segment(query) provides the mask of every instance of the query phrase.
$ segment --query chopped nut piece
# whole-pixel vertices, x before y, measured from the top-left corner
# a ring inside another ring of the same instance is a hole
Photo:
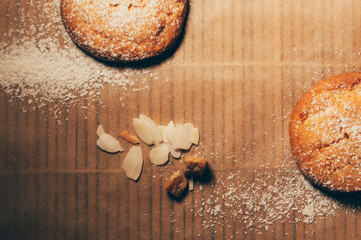
[[[133,144],[137,144],[141,142],[139,140],[136,136],[129,134],[127,130],[126,130],[122,132],[118,135],[127,141]]]
[[[178,198],[180,197],[187,186],[187,180],[183,174],[179,171],[173,173],[164,186],[164,187],[167,191],[173,195]]]
[[[206,160],[197,157],[187,156],[185,160],[185,175],[190,176],[199,176],[203,175],[204,172],[206,167]]]

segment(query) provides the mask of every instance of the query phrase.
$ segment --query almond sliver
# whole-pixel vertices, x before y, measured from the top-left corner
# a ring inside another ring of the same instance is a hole
[[[167,126],[166,130],[166,134],[167,142],[168,140],[169,144],[171,144],[173,149],[176,149],[176,139],[177,129],[174,125],[172,121],[171,120]]]
[[[196,145],[200,144],[199,143],[199,129],[197,128],[192,128],[192,129],[189,136],[188,140],[192,143]]]
[[[148,126],[148,127],[151,132],[153,137],[154,143],[158,148],[159,146],[159,144],[163,141],[162,137],[161,132],[155,123],[152,119],[148,117],[143,114],[140,114],[139,117],[140,120],[145,122]]]
[[[138,119],[134,118],[136,119],[133,119],[133,126],[138,136],[142,141],[148,145],[150,145],[154,144],[154,140],[153,135],[146,122],[142,120]]]
[[[168,156],[169,152],[165,151],[163,148],[159,147],[155,147],[150,151],[149,156],[151,162],[156,165],[163,165],[167,162],[169,158]]]
[[[99,137],[100,137],[105,134],[105,133],[104,129],[102,125],[99,125],[96,132],[98,136]]]
[[[168,144],[169,149],[172,156],[177,159],[180,158],[181,154],[181,151],[179,150],[174,149],[172,145],[170,144]]]
[[[193,127],[193,124],[189,123],[186,123],[177,127],[176,140],[176,149],[183,149],[187,150],[191,147],[192,143],[192,142],[189,141],[189,137]]]
[[[129,134],[130,133],[126,130],[122,132],[118,135],[127,141],[133,144],[137,144],[141,142],[139,140],[136,136]]]
[[[160,145],[160,149],[161,148],[166,152],[167,152],[168,155],[170,151],[168,144],[164,143],[161,143]]]
[[[142,151],[140,146],[133,146],[129,151],[126,156],[123,162],[122,167],[126,174],[128,178],[129,178],[135,181],[138,179],[141,173],[143,165],[143,160]]]
[[[168,143],[167,134],[166,136],[167,131],[167,127],[162,125],[159,125],[158,127],[161,133],[163,142],[166,143]]]
[[[111,153],[122,152],[123,150],[119,143],[119,141],[110,135],[108,134],[102,134],[97,141],[97,143],[98,147],[107,152]]]

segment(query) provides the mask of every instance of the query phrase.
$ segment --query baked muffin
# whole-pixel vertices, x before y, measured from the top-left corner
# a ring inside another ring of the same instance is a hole
[[[332,191],[347,192],[361,191],[361,83],[361,73],[346,73],[322,81],[307,91],[304,95],[297,103],[291,115],[289,129],[291,147],[300,170],[305,176],[317,185]]]
[[[156,56],[170,49],[174,44],[182,29],[188,4],[188,0],[61,0],[61,13],[64,24],[71,37],[76,44],[85,51],[94,56],[105,61],[128,62],[141,60]]]

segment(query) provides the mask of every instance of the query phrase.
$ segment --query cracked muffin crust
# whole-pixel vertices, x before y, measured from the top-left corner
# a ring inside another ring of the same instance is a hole
[[[299,168],[306,177],[316,184],[332,191],[348,192],[361,191],[361,77],[361,73],[346,73],[322,81],[307,91],[304,95],[297,103],[291,115],[289,129],[290,141],[292,150]]]
[[[73,41],[82,49],[92,55],[100,59],[107,61],[111,61],[128,62],[141,60],[159,55],[171,48],[174,44],[182,29],[188,3],[188,0],[61,0],[61,13],[64,24]]]

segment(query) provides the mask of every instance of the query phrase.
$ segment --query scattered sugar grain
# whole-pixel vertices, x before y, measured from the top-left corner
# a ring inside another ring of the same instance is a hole
[[[9,102],[20,100],[36,108],[41,108],[51,103],[55,104],[54,109],[64,104],[70,105],[78,102],[85,97],[87,101],[100,103],[100,96],[106,85],[117,87],[122,91],[120,101],[129,94],[129,89],[136,89],[136,91],[148,90],[150,80],[160,80],[153,68],[137,69],[109,66],[90,57],[77,48],[68,35],[62,23],[60,12],[60,0],[48,2],[35,1],[39,13],[36,17],[29,17],[26,12],[29,2],[22,2],[17,4],[20,25],[13,25],[5,32],[0,41],[0,53],[2,57],[0,61],[0,89],[9,96]],[[25,24],[29,27],[25,29],[18,27]],[[59,114],[54,116],[58,118]]]

